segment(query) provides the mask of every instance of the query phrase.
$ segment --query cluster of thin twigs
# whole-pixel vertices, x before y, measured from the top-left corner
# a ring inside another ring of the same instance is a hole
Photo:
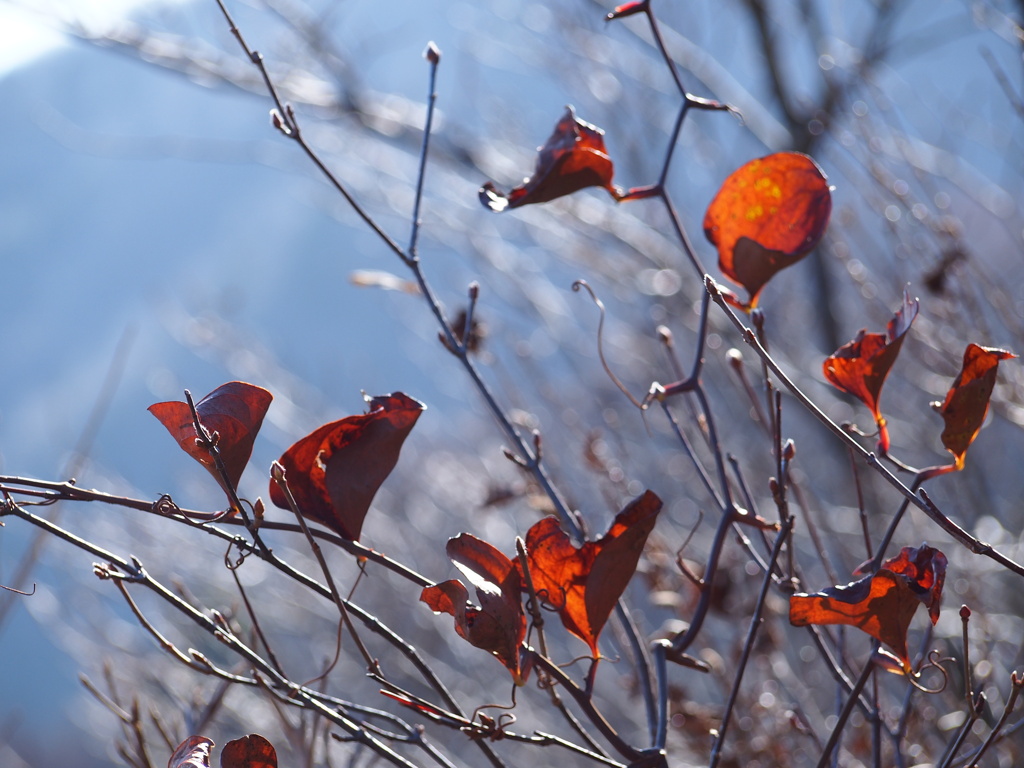
[[[890,487],[901,500],[878,542],[873,541],[863,503],[860,510],[867,559],[879,566],[910,506],[916,508],[953,541],[1017,577],[1024,576],[1024,566],[955,523],[921,487],[929,470],[911,470],[909,483],[900,479],[910,469],[866,450],[851,431],[832,421],[770,353],[763,314],[756,310],[750,324],[731,308],[708,273],[678,214],[667,185],[683,127],[692,111],[726,109],[688,92],[649,2],[637,3],[681,100],[657,181],[636,195],[660,203],[703,295],[691,364],[683,366],[668,328],[660,335],[677,380],[667,385],[654,383],[645,397],[628,396],[640,411],[659,410],[714,507],[706,513],[716,521],[698,577],[680,555],[677,568],[697,594],[685,627],[649,643],[625,600],[615,613],[635,696],[643,703],[643,737],[626,737],[627,726],[607,718],[589,680],[581,683],[552,660],[546,648],[543,613],[534,594],[529,613],[537,646],[523,650],[550,705],[564,723],[565,733],[519,730],[511,713],[487,714],[493,707],[469,707],[414,639],[401,634],[338,587],[321,544],[344,550],[365,570],[382,569],[418,589],[433,582],[405,563],[353,541],[308,526],[297,503],[289,501],[296,523],[266,520],[244,499],[232,496],[228,514],[181,509],[167,495],[150,502],[78,487],[74,482],[0,476],[1,515],[15,517],[96,557],[95,576],[114,585],[139,623],[176,662],[222,684],[221,693],[234,685],[259,690],[280,710],[294,708],[313,717],[338,742],[353,744],[394,765],[436,764],[447,767],[479,757],[497,768],[510,764],[501,742],[565,750],[572,758],[611,766],[734,765],[744,754],[734,737],[748,671],[758,655],[771,596],[785,598],[807,584],[794,536],[804,523],[815,538],[813,524],[793,510],[807,510],[806,492],[791,470],[796,455],[783,421],[784,406],[800,405],[848,451],[855,474],[866,468]],[[446,314],[423,269],[418,247],[441,52],[428,45],[429,89],[409,238],[404,246],[381,227],[307,141],[297,110],[284,101],[259,52],[251,47],[222,0],[216,0],[235,39],[261,77],[273,103],[272,124],[283,137],[292,140],[411,275],[437,323],[444,344],[486,404],[508,446],[506,456],[523,470],[578,543],[588,539],[588,521],[572,508],[544,462],[542,433],[524,433],[488,384],[473,354],[471,330],[482,288],[475,283],[468,288],[468,307],[458,324]],[[139,558],[120,556],[36,513],[35,507],[59,502],[95,502],[151,514],[224,542],[224,563],[233,575],[245,609],[237,616],[226,615],[154,578]],[[839,706],[826,734],[798,704],[791,710],[793,739],[802,743],[805,764],[841,765],[840,742],[855,715],[867,728],[868,754],[856,755],[862,764],[908,766],[907,737],[924,684],[908,680],[900,706],[891,706],[893,686],[884,684],[874,654],[858,664],[846,646],[844,635],[813,626],[807,628],[819,662],[835,680]],[[337,614],[338,637],[332,668],[348,640],[393,707],[343,699],[328,692],[327,673],[302,683],[286,672],[237,573],[250,558],[262,561],[295,587],[328,600]],[[709,316],[719,310],[760,363],[762,380],[755,386],[738,366],[774,465],[768,485],[774,512],[759,509],[752,482],[728,448],[704,378]],[[707,624],[715,612],[733,540],[760,579],[753,601],[744,606],[746,630],[724,677],[728,684],[711,729],[697,738],[675,723],[684,706],[675,687],[678,680],[712,671],[697,649],[711,642]],[[1002,711],[978,747],[963,747],[985,712],[985,694],[974,687],[968,653],[970,610],[964,609],[961,647],[965,716],[957,732],[934,762],[940,766],[975,765],[998,743],[1017,756],[1004,737],[1020,729],[1011,719],[1024,679],[1012,674]],[[125,725],[120,757],[132,766],[159,765],[156,748],[146,742],[146,722],[152,723],[168,749],[176,741],[161,716],[143,717],[137,700],[127,703],[108,679],[106,693],[90,681],[86,684]],[[228,653],[232,664],[217,663],[209,653],[173,643],[132,595],[139,588],[150,591]],[[320,574],[310,574],[279,557],[263,536],[270,531],[305,537]],[[215,441],[192,406],[196,432],[230,488]],[[479,753],[475,758],[459,752],[445,732],[461,733]],[[927,651],[927,637],[916,670],[944,669]],[[574,288],[587,290],[604,317],[604,307],[594,291],[582,280]],[[277,464],[271,474],[288,496],[287,480]],[[217,708],[212,705],[194,724],[205,727]],[[332,748],[324,747],[316,758],[329,762]],[[651,565],[649,579],[667,578]]]

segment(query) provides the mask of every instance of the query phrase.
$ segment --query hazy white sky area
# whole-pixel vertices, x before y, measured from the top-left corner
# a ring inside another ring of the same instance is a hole
[[[0,3],[0,76],[17,67],[61,45],[64,37],[57,31],[46,26],[37,14],[8,3]]]
[[[124,17],[135,8],[153,0],[0,0],[0,76],[67,43],[59,27],[62,22],[105,23]]]

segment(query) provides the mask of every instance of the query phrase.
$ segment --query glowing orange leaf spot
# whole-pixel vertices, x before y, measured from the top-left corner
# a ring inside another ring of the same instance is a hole
[[[598,657],[598,637],[611,612],[633,575],[647,538],[654,526],[663,503],[654,492],[647,491],[618,514],[608,532],[599,540],[574,546],[555,518],[546,518],[531,526],[526,538],[527,560],[534,588],[540,598],[558,612],[565,628],[588,644],[594,658]]]
[[[831,211],[831,194],[825,175],[813,160],[805,155],[792,152],[781,152],[751,161],[729,176],[709,206],[704,221],[705,236],[718,249],[720,269],[724,275],[747,290],[750,298],[746,303],[735,301],[744,310],[755,308],[760,291],[774,274],[798,261],[818,244],[827,226]]]

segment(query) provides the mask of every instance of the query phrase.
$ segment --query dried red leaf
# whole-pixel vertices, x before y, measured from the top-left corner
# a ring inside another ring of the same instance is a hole
[[[273,397],[266,389],[244,382],[234,381],[222,385],[196,403],[196,410],[205,429],[214,436],[231,488],[224,489],[228,493],[236,488],[250,456],[255,439]],[[191,412],[187,403],[176,401],[153,404],[148,409],[166,428],[184,451],[205,467],[223,487],[224,483],[209,452],[199,443]]]
[[[966,451],[977,435],[984,421],[995,382],[999,361],[1018,357],[1010,351],[980,346],[972,343],[967,346],[964,354],[962,368],[941,404],[936,403],[945,425],[941,437],[944,447],[954,456],[956,469],[963,469]]]
[[[182,742],[175,750],[168,762],[168,768],[210,768],[210,751],[214,745],[213,741],[205,737],[193,735]]]
[[[397,463],[402,445],[426,406],[401,392],[396,393],[367,399],[370,407],[367,413],[348,417],[322,426],[291,446],[279,460],[285,471],[289,487],[303,515],[330,528],[348,540],[358,540],[365,517],[376,493]],[[270,482],[270,498],[276,506],[288,509],[287,499],[275,481]]]
[[[526,535],[527,560],[534,588],[539,597],[557,611],[565,628],[588,644],[592,655],[598,657],[598,637],[613,608],[632,577],[648,536],[653,529],[663,503],[656,494],[647,490],[618,514],[608,532],[599,541],[585,542],[578,549],[560,527],[557,518],[548,517],[533,525]]]
[[[526,676],[521,666],[519,650],[526,636],[526,621],[520,598],[522,586],[519,572],[511,560],[491,545],[465,532],[449,540],[446,550],[449,557],[475,587],[479,606],[469,603],[469,592],[460,580],[450,580],[425,588],[419,598],[437,613],[446,613],[454,616],[456,632],[471,644],[493,654],[510,672],[517,685],[524,685]]]
[[[540,149],[533,175],[507,193],[498,190],[492,182],[485,183],[479,192],[481,202],[492,210],[498,212],[528,204],[547,202],[588,187],[597,186],[606,188],[617,200],[622,193],[612,185],[613,165],[604,146],[603,130],[576,117],[573,107],[568,105],[565,113],[556,125],[552,134]]]
[[[746,304],[736,301],[741,308],[748,310],[756,306],[759,292],[775,273],[797,262],[817,245],[824,233],[831,213],[830,187],[823,172],[809,156],[793,152],[781,152],[748,162],[728,177],[708,207],[704,222],[705,236],[718,248],[720,269],[724,275],[747,290],[750,297]]]
[[[941,595],[944,584],[947,560],[942,552],[927,545],[923,544],[918,548],[906,547],[902,548],[899,554],[883,563],[882,567],[905,577],[916,596],[928,609],[929,617],[933,625],[938,621],[941,604]]]
[[[380,689],[381,694],[418,713],[435,720],[441,720],[447,718],[451,716],[437,707],[421,699],[415,698],[410,698],[411,694],[401,693],[384,689]]]
[[[224,747],[221,753],[221,768],[277,768],[278,764],[276,750],[268,740],[259,734],[250,734],[239,739],[228,742]]]
[[[842,624],[856,627],[889,646],[897,655],[907,672],[911,668],[906,637],[911,620],[919,605],[925,604],[933,625],[938,619],[947,561],[942,552],[923,543],[919,548],[904,547],[898,555],[884,562],[876,573],[844,586],[832,587],[817,593],[793,595],[790,599],[790,623],[796,626],[830,624]]]
[[[886,422],[880,411],[879,402],[882,386],[901,348],[904,337],[919,312],[919,303],[917,299],[911,299],[909,291],[905,288],[901,307],[889,322],[885,333],[868,333],[863,328],[854,340],[844,345],[824,361],[823,370],[826,379],[837,388],[850,394],[862,401],[871,411],[879,430],[879,442],[883,453],[888,452],[889,444]]]
[[[606,20],[611,20],[621,18],[648,11],[650,0],[635,0],[618,6],[611,12],[607,14]]]

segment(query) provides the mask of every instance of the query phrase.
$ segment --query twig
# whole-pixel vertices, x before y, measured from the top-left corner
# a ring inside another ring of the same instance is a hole
[[[83,686],[102,704],[120,720],[125,723],[130,721],[131,715],[112,699],[101,691],[86,675],[80,674],[79,679]]]
[[[214,463],[222,484],[228,495],[231,509],[240,515],[247,530],[261,549],[266,549],[259,536],[258,531],[237,494],[237,490],[232,482],[221,454],[215,434],[210,432],[203,424],[190,390],[186,389],[184,395],[193,419],[193,423],[199,445],[208,452]]]
[[[565,501],[552,483],[539,459],[529,448],[483,380],[463,345],[459,342],[420,266],[420,261],[405,251],[383,231],[371,216],[362,208],[301,135],[298,122],[293,110],[282,104],[261,56],[248,46],[222,1],[216,0],[230,28],[248,58],[259,70],[276,107],[273,113],[275,125],[282,134],[296,141],[303,151],[360,217],[401,261],[411,270],[430,309],[441,327],[449,349],[453,350],[506,436],[512,443],[516,453],[552,502],[559,517],[577,539],[582,541],[581,533]],[[427,122],[430,127],[435,104],[434,85],[437,62],[431,61],[431,83]],[[425,136],[421,161],[425,156],[429,136]],[[422,178],[416,182],[419,187],[422,183]],[[414,224],[414,233],[418,231],[418,226]]]
[[[972,731],[975,723],[984,711],[986,702],[984,694],[978,693],[969,709],[968,716],[957,733],[954,739],[948,746],[937,768],[949,768],[967,737]]]
[[[549,656],[544,628],[545,623],[541,603],[536,591],[529,566],[525,544],[521,538],[517,536],[516,541],[517,560],[524,578],[527,596],[527,609],[531,616],[532,628],[536,630],[541,655],[545,657]],[[588,745],[590,749],[601,754],[605,754],[604,750],[593,738],[573,714],[567,708],[558,693],[555,685],[547,685],[546,688],[553,704],[559,711],[573,729]]]
[[[673,431],[691,462],[709,497],[714,501],[716,506],[720,507],[724,506],[724,502],[715,488],[702,463],[698,460],[690,440],[683,431],[678,421],[672,412],[667,401],[661,401],[660,405]]]
[[[1011,690],[1000,717],[978,752],[971,761],[971,768],[977,768],[983,756],[996,740],[1014,708],[1017,700],[1024,688],[1024,675],[1019,676],[1015,670],[1011,675]]]
[[[129,593],[122,578],[112,580],[141,626],[155,638],[162,649],[167,652],[178,661],[188,667],[203,674],[213,675],[229,682],[254,685],[256,681],[252,678],[232,674],[216,667],[204,656],[193,650],[189,653],[183,652],[169,640],[148,620]]]
[[[737,700],[744,673],[751,654],[758,629],[762,621],[761,616],[769,588],[772,582],[772,573],[785,542],[792,530],[794,522],[794,517],[787,517],[784,521],[775,541],[762,582],[761,588],[741,655],[738,667],[734,674],[733,684],[711,754],[709,768],[716,768],[721,757],[721,752],[726,736],[733,709]]]
[[[283,668],[279,662],[266,635],[263,631],[254,607],[251,602],[238,574],[238,566],[228,565],[228,569],[232,576],[241,597],[254,630],[267,655],[269,661],[279,673],[285,674]]]
[[[311,533],[292,493],[288,485],[284,467],[276,460],[271,467],[271,476],[284,495],[290,508],[298,521],[323,574],[332,599],[339,612],[343,624],[347,628],[366,664],[370,671],[376,671],[380,668],[378,661],[369,653],[352,624],[345,602],[338,590],[320,547]]]
[[[659,750],[664,750],[666,745],[669,715],[669,694],[667,660],[667,656],[672,647],[670,642],[666,640],[660,640],[653,645],[653,655],[655,663],[655,671],[658,684],[658,717],[657,728],[652,746]]]
[[[274,83],[267,70],[262,55],[257,51],[250,48],[222,0],[215,0],[229,26],[229,31],[235,37],[247,58],[257,68],[276,107],[272,114],[277,128],[283,135],[294,140],[324,175],[338,193],[342,195],[353,210],[397,256],[406,262],[408,257],[394,241],[359,204],[346,188],[322,162],[303,137],[293,110],[281,101]]]
[[[215,620],[196,610],[183,600],[144,573],[140,562],[134,559],[130,562],[27,511],[8,497],[4,504],[0,506],[0,515],[12,514],[85,551],[113,567],[101,566],[98,572],[106,579],[124,579],[142,584],[154,591],[204,629],[233,647],[243,657],[253,662],[262,673],[277,681],[289,691],[298,690],[302,691],[301,701],[316,701],[315,709],[322,712],[326,706],[324,695],[289,681],[274,670],[272,666],[232,635],[225,635],[224,629]],[[431,687],[438,692],[453,711],[462,712],[451,694],[436,675],[422,659],[416,649],[373,616],[352,603],[345,601],[345,608],[353,616],[357,618],[371,631],[385,639],[408,659]],[[329,589],[274,556],[262,553],[246,540],[237,539],[239,546],[249,546],[253,554],[264,558],[284,574],[324,597],[332,599]],[[495,768],[503,768],[503,764],[487,744],[480,744]],[[335,721],[333,714],[329,719],[344,728],[359,728],[346,719],[343,723]],[[197,661],[209,663],[203,656],[193,652]],[[357,740],[364,740],[357,733]]]
[[[852,449],[847,445],[850,458],[850,465],[856,492],[858,507],[858,513],[865,545],[866,553],[868,559],[873,558],[873,549],[866,511],[860,477]]]
[[[407,251],[407,260],[413,262],[418,259],[417,250],[418,239],[420,228],[420,208],[422,200],[431,131],[437,96],[435,85],[438,67],[441,59],[441,52],[432,40],[427,45],[423,55],[430,65],[430,78],[426,121],[424,131],[415,191],[410,239]],[[470,335],[472,326],[467,317],[466,332],[466,340]]]
[[[875,666],[873,652],[872,656],[867,663],[849,695],[823,751],[817,764],[817,768],[824,768],[831,760],[834,749],[835,750],[844,727],[855,705]],[[878,647],[876,643],[875,650]]]
[[[11,476],[0,476],[0,492],[8,492],[14,495],[36,496],[51,501],[55,500],[92,501],[133,509],[189,524],[209,532],[215,532],[214,528],[204,523],[215,520],[222,525],[244,525],[241,520],[234,518],[225,518],[223,511],[211,513],[178,508],[166,495],[155,502],[108,494],[92,489],[84,489],[67,482],[41,480]],[[433,584],[431,580],[380,552],[327,531],[310,529],[313,536],[343,549],[357,558],[376,563],[418,586],[423,587]],[[261,530],[270,530],[303,533],[298,524],[264,520],[260,525]]]
[[[607,721],[596,707],[588,694],[574,683],[560,668],[545,657],[531,650],[527,652],[535,665],[541,668],[554,680],[563,686],[576,703],[585,713],[588,721],[592,723],[615,750],[629,761],[635,762],[645,757],[645,753],[629,745],[615,730]]]
[[[592,301],[599,311],[599,319],[597,331],[597,349],[600,362],[606,374],[612,382],[636,408],[644,410],[647,402],[642,402],[632,395],[627,388],[611,369],[604,355],[603,334],[606,312],[605,306],[596,293],[586,280],[578,279],[572,283],[572,290],[577,293],[581,288],[586,290]]]
[[[880,475],[884,480],[925,513],[949,534],[975,554],[986,556],[1018,575],[1024,577],[1024,567],[998,551],[990,545],[979,541],[954,523],[937,509],[923,490],[917,495],[883,465],[876,455],[866,450],[829,417],[797,387],[762,346],[751,329],[747,328],[727,303],[712,278],[706,277],[706,286],[716,304],[720,306],[740,332],[745,342],[755,350],[783,386],[816,418]]]

